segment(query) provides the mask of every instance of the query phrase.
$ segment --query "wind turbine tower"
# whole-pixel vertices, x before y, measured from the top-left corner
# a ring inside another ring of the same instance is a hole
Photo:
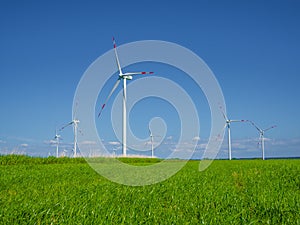
[[[56,156],[58,159],[59,155],[59,150],[58,152],[59,148],[59,142],[61,138],[61,134],[60,136],[57,132],[57,130],[55,130],[55,135],[54,139],[56,144]]]
[[[154,152],[153,139],[153,135],[149,126],[150,139],[151,143],[151,155],[152,159],[154,156]]]

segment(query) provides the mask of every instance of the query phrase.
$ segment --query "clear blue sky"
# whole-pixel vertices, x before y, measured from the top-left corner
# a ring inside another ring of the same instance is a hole
[[[112,48],[111,37],[115,36],[119,45],[138,40],[163,40],[176,43],[190,49],[202,58],[213,71],[221,86],[226,102],[228,115],[233,119],[251,119],[264,128],[274,124],[279,126],[265,135],[271,139],[267,142],[268,156],[300,156],[300,121],[299,117],[300,79],[300,5],[299,1],[163,1],[12,1],[5,0],[0,2],[0,103],[1,107],[0,128],[0,154],[16,151],[37,155],[54,154],[54,147],[47,143],[54,135],[55,128],[71,120],[73,98],[78,82],[89,65],[98,57]],[[254,128],[234,124],[231,132],[235,157],[260,157],[256,141],[258,134]],[[66,144],[72,143],[72,128],[63,132],[65,148],[72,148]],[[209,120],[204,112],[203,125],[205,138],[209,129],[205,121]],[[177,130],[170,125],[167,136],[176,137]],[[115,141],[115,137],[108,131],[105,137],[106,141]],[[139,118],[141,126],[146,127],[149,118]],[[147,135],[147,129],[137,128],[143,138]],[[113,86],[114,78],[107,85],[107,90]],[[189,82],[182,81],[184,86],[189,90]],[[148,110],[144,106],[137,109],[137,111]],[[246,152],[246,148],[253,148],[253,152]]]

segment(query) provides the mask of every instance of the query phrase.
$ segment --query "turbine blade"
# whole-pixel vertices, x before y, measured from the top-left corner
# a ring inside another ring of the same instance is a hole
[[[152,131],[151,130],[149,126],[148,129],[150,138],[151,137],[153,137]]]
[[[118,68],[120,76],[121,75],[123,74],[121,68],[118,56],[117,51],[117,47],[114,37],[113,38],[113,43],[115,55]]]
[[[222,134],[224,131],[228,125],[226,122],[221,132]]]
[[[228,121],[228,117],[226,115],[222,107],[220,105],[219,107],[221,112],[225,120]]]
[[[247,120],[230,120],[230,122],[247,122]]]
[[[120,82],[120,77],[116,82],[108,96],[105,101],[104,104],[103,104],[101,109],[98,115],[98,118],[100,116],[106,104],[115,90],[119,84]]]
[[[277,127],[277,125],[274,125],[268,128],[263,130],[264,131],[270,130],[271,129]]]
[[[226,122],[224,126],[218,134],[216,139],[218,139],[216,140],[220,139],[222,133],[225,132],[226,126],[227,128],[227,124]]]
[[[253,121],[249,120],[248,120],[261,134],[262,131]]]
[[[62,127],[62,128],[59,129],[59,131],[61,131],[67,127],[73,124],[73,121],[70,122]]]
[[[155,72],[146,72],[142,71],[144,72],[130,72],[122,74],[125,76],[139,75],[152,74]]]

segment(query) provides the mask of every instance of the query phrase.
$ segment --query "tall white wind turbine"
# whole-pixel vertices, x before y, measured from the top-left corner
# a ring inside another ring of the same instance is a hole
[[[61,131],[67,127],[73,125],[74,138],[74,142],[73,145],[74,145],[73,149],[74,157],[77,157],[77,143],[78,129],[78,125],[80,122],[76,117],[76,113],[75,111],[72,117],[72,121],[62,127],[60,130]]]
[[[99,117],[106,104],[115,90],[118,86],[121,80],[123,80],[123,116],[122,114],[123,122],[122,142],[123,152],[123,156],[126,156],[127,147],[126,145],[126,141],[127,133],[126,135],[127,129],[127,123],[126,118],[127,120],[126,101],[127,96],[126,93],[126,81],[128,80],[132,80],[133,77],[131,76],[138,75],[153,74],[153,72],[131,72],[123,73],[122,70],[118,56],[117,52],[117,48],[116,43],[114,38],[113,37],[114,53],[115,51],[116,62],[118,67],[119,75],[117,80],[111,91],[106,99],[104,104],[103,104],[98,116]]]
[[[151,157],[154,158],[154,137],[162,137],[160,136],[154,136],[150,128],[150,126],[148,127],[150,140],[151,148]]]
[[[265,160],[265,156],[264,141],[265,140],[264,137],[265,132],[273,128],[277,127],[278,126],[274,125],[266,129],[262,129],[257,126],[253,121],[248,121],[258,130],[259,134],[259,143],[261,143],[262,147],[262,160]]]
[[[221,107],[220,109],[221,111],[225,120],[225,124],[223,129],[225,129],[227,126],[228,140],[228,157],[230,161],[232,159],[231,142],[231,123],[234,122],[246,122],[246,120],[233,120],[229,119],[225,113],[222,109]]]
[[[58,159],[59,153],[59,142],[61,138],[61,135],[58,134],[57,129],[55,131],[54,141],[55,139],[56,149],[56,156]]]
[[[153,136],[152,132],[149,126],[148,130],[149,128],[149,133],[151,145],[151,156],[153,159],[154,155],[154,149]]]

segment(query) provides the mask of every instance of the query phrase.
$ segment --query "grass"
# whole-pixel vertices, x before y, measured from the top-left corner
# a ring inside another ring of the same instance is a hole
[[[35,158],[12,155],[8,156],[0,156],[0,224],[300,224],[300,160],[237,160],[233,161],[219,160],[214,161],[210,167],[202,173],[198,171],[199,161],[189,161],[185,167],[174,176],[163,182],[151,186],[133,187],[113,183],[99,175],[81,158],[72,159],[68,158]],[[120,159],[127,163],[135,163],[140,165],[159,162],[142,159]]]

